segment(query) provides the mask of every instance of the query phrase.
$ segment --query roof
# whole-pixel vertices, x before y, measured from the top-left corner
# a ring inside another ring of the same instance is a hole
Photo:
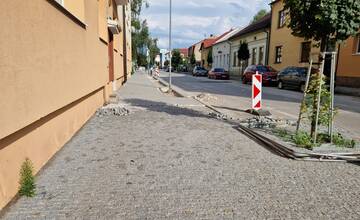
[[[179,50],[181,54],[183,54],[186,58],[188,55],[188,48],[180,48]]]
[[[231,40],[239,37],[243,35],[257,31],[263,29],[270,28],[271,24],[271,13],[269,13],[262,18],[256,22],[252,24],[248,25],[248,26],[241,30],[236,34],[229,38],[229,40]]]
[[[226,35],[232,31],[232,29],[224,33],[218,37],[216,37],[204,39],[202,43],[201,48],[205,48],[205,49],[210,47],[217,41],[222,38]]]
[[[226,41],[231,37],[237,33],[242,29],[238,27],[239,28],[234,28],[236,29],[232,30],[228,33],[222,37],[217,40],[214,44],[216,44]]]
[[[274,0],[269,4],[271,5],[275,3],[281,1],[279,0]]]

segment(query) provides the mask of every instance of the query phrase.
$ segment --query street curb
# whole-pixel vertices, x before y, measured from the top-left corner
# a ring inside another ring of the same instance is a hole
[[[176,86],[172,85],[172,90],[176,95],[180,97],[189,98],[189,96],[184,94],[184,93],[179,91],[180,89]],[[166,81],[160,78],[153,77],[153,79],[157,80],[159,83],[166,87],[170,86],[169,85]]]

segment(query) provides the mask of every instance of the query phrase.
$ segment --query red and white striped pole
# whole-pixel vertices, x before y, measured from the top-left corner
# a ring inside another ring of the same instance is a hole
[[[258,111],[256,110],[260,110],[262,107],[262,75],[258,73],[258,70],[252,77],[252,109]]]

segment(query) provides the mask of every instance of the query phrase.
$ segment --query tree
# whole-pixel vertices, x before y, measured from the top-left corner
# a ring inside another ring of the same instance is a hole
[[[169,60],[167,60],[164,62],[164,66],[167,67],[169,66]]]
[[[330,48],[331,43],[344,41],[350,36],[356,34],[360,27],[360,0],[294,0],[284,0],[285,6],[284,8],[289,12],[290,18],[288,25],[292,30],[293,35],[304,38],[307,40],[314,40],[320,43],[316,46],[320,46],[321,52],[327,52]],[[313,116],[317,114],[317,96],[319,92],[318,89],[323,83],[321,73],[317,72],[316,77],[312,77],[311,84],[315,84],[314,88],[310,86],[308,93],[313,102],[307,103],[307,107],[310,112],[311,118],[311,136],[314,137],[316,124],[316,117]],[[320,93],[320,98],[319,102],[323,104],[323,96],[326,100],[326,95]],[[319,113],[321,120],[317,123],[322,124],[321,115],[322,107]],[[320,64],[324,61],[320,58]]]
[[[212,53],[213,55],[212,51],[212,47],[209,51],[208,55],[207,56],[207,62],[209,66],[211,66],[213,62],[213,58]]]
[[[254,23],[258,21],[266,15],[267,15],[268,11],[267,13],[267,10],[263,9],[259,11],[258,12],[253,18],[251,22],[252,23]]]
[[[284,0],[285,5],[284,9],[289,11],[290,21],[288,27],[292,29],[292,34],[296,36],[306,38],[304,39],[319,41],[322,52],[327,51],[327,46],[331,40],[336,41],[345,41],[348,37],[357,33],[360,27],[360,0],[326,0],[328,1],[320,0]]]
[[[250,57],[250,53],[248,48],[248,44],[244,41],[243,40],[240,44],[240,46],[238,50],[237,58],[241,61],[241,74],[240,74],[241,76],[244,71],[244,65],[247,63],[243,61],[248,61],[248,60]]]
[[[193,65],[197,64],[196,63],[196,60],[195,55],[193,52],[190,59],[190,63]]]
[[[141,54],[144,52],[144,48],[148,48],[150,51],[150,64],[154,64],[154,60],[156,56],[160,51],[157,45],[157,39],[151,38],[147,22],[146,20],[140,20],[140,16],[143,6],[149,7],[148,0],[131,0],[132,22],[132,58],[135,63],[139,66],[148,66],[148,61],[146,58],[146,54]]]
[[[180,51],[177,49],[176,49],[172,51],[172,57],[171,59],[172,63],[172,67],[175,69],[177,69],[181,63],[182,61],[182,59]]]

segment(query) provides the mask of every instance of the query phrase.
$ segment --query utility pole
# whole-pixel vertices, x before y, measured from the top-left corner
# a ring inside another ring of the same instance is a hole
[[[169,65],[169,92],[171,92],[172,88],[172,56],[172,0],[170,0],[169,17],[169,58],[170,56]]]

